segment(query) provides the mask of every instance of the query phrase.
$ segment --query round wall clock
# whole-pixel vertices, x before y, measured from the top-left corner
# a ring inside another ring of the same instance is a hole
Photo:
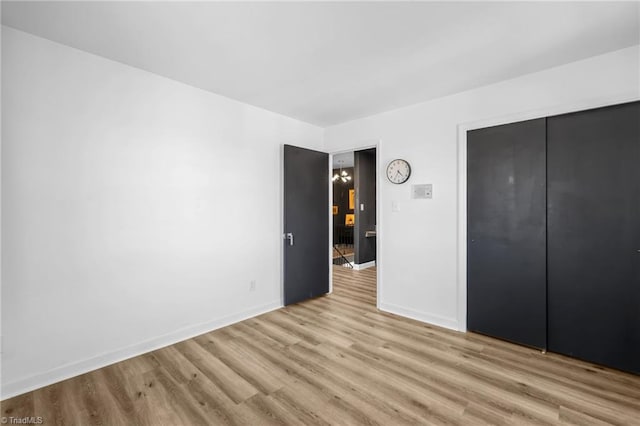
[[[395,159],[388,164],[386,171],[387,177],[389,181],[395,184],[400,184],[405,183],[409,179],[411,172],[411,168],[409,164],[406,160],[400,159]]]

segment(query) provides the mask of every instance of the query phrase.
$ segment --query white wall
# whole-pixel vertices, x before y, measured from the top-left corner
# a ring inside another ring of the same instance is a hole
[[[493,124],[602,105],[623,100],[640,99],[640,53],[636,46],[530,75],[328,128],[325,133],[325,142],[328,150],[335,151],[358,145],[361,140],[380,139],[380,174],[393,158],[405,158],[412,164],[412,175],[407,185],[394,185],[383,179],[380,186],[379,259],[382,267],[379,300],[380,308],[428,322],[459,330],[466,329],[466,287],[464,234],[458,243],[458,220],[465,222],[464,192],[458,197],[458,190],[464,190],[465,166],[458,168],[458,127],[474,127],[469,122]],[[418,183],[433,183],[433,200],[410,200],[410,185]],[[392,202],[398,202],[401,211],[392,212]]]
[[[2,398],[14,395],[185,338],[281,305],[281,213],[280,150],[283,143],[322,149],[322,129],[5,27],[2,31],[2,230],[2,332],[4,340],[2,359]],[[256,279],[257,290],[249,292],[249,282]]]

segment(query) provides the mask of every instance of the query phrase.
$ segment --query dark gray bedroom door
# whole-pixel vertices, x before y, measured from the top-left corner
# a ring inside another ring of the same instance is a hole
[[[285,306],[327,293],[329,289],[329,158],[327,153],[302,148],[289,145],[284,145],[284,302]]]
[[[640,374],[640,102],[636,102],[548,118],[548,288],[549,350]]]
[[[467,308],[467,325],[469,330],[539,348],[546,348],[546,223],[545,118],[469,131],[467,137],[468,166],[467,171],[468,211]]]

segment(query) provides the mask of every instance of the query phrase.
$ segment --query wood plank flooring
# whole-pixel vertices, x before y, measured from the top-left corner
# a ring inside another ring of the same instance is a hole
[[[303,425],[502,424],[640,425],[640,377],[560,356],[541,352],[475,334],[458,333],[375,310],[375,269],[357,271],[341,267],[334,267],[334,294],[282,309],[2,402],[2,416],[42,416],[45,424],[72,425],[261,425],[294,424]]]

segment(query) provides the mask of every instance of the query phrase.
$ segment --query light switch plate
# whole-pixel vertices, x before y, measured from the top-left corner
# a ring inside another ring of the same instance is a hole
[[[432,184],[419,184],[417,185],[412,185],[411,189],[412,193],[411,196],[413,199],[432,199],[433,191]]]

